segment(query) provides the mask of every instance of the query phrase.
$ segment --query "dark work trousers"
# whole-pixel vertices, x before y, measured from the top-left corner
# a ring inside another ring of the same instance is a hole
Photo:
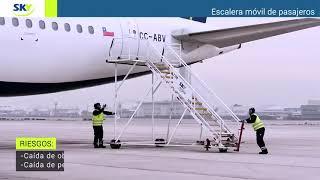
[[[263,139],[265,131],[265,128],[264,127],[259,129],[256,131],[256,137],[257,143],[260,148],[263,147],[265,147],[265,144]]]
[[[98,145],[98,143],[101,144],[103,143],[103,126],[93,126],[94,132],[94,144]]]

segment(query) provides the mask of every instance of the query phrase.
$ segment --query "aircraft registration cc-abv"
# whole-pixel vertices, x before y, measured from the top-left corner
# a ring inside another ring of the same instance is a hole
[[[320,20],[312,18],[299,19],[218,30],[214,30],[206,23],[206,18],[44,18],[12,17],[0,17],[0,58],[1,62],[0,71],[0,96],[17,96],[49,93],[88,87],[114,82],[115,61],[119,61],[117,73],[120,79],[126,75],[135,61],[138,66],[128,74],[128,78],[151,74],[150,70],[145,61],[162,61],[161,56],[150,56],[150,51],[157,51],[164,56],[168,53],[166,46],[170,44],[179,44],[177,52],[186,64],[192,64],[235,50],[240,49],[242,44],[248,42],[287,33],[313,27],[320,25]]]

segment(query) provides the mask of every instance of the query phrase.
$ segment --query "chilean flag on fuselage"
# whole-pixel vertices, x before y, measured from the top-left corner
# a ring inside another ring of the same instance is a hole
[[[113,37],[114,36],[114,32],[108,31],[107,31],[106,27],[102,27],[103,32],[103,36],[109,36]]]

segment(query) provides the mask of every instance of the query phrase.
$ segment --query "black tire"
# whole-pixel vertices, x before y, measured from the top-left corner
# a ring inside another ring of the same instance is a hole
[[[117,142],[113,139],[112,141],[111,139],[110,145],[111,149],[120,149],[121,145],[121,141],[119,139]]]
[[[199,141],[199,140],[195,142],[199,145],[205,145],[205,142],[203,141]]]
[[[219,152],[222,153],[228,152],[226,151],[229,149],[226,148],[219,148]]]

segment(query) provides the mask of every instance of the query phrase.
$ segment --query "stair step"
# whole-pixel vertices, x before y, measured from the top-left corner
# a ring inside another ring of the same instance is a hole
[[[173,79],[173,76],[169,75],[164,75],[166,76],[160,76],[163,78],[169,79]]]
[[[206,116],[204,117],[207,121],[212,122],[217,122],[217,119],[216,119],[211,116]]]
[[[207,111],[209,109],[202,107],[198,107],[196,108],[195,109],[195,110],[202,111]]]
[[[220,127],[220,125],[218,124],[211,124],[209,123],[210,126],[215,127]]]
[[[206,116],[210,116],[211,118],[212,114],[208,112],[206,113],[198,113],[201,115]]]
[[[169,70],[170,68],[170,67],[164,64],[155,64],[156,66],[160,71],[165,70]]]
[[[226,130],[222,130],[222,134],[225,135],[229,134],[233,135],[233,133],[228,133]],[[219,133],[220,131],[220,129],[218,129],[214,130],[214,131]],[[219,127],[220,127],[220,126],[219,125]]]
[[[217,122],[217,119],[211,116],[205,116],[207,117],[206,120],[211,121]]]
[[[223,141],[225,140],[221,141],[222,144],[228,147],[236,147],[237,145],[237,141],[233,142],[235,141]]]
[[[234,139],[235,140],[236,139],[232,136],[228,137],[223,137],[225,138],[222,137],[221,139],[222,143],[232,143]]]
[[[165,74],[171,74],[172,72],[168,69],[164,69],[159,71],[162,73]]]
[[[225,134],[221,134],[221,140],[224,141],[225,141],[231,138],[234,138],[234,135],[229,134],[231,135]],[[220,138],[219,132],[218,134],[217,132],[217,136]]]
[[[194,102],[191,102],[191,104],[200,105],[202,105],[202,103],[198,101]]]

